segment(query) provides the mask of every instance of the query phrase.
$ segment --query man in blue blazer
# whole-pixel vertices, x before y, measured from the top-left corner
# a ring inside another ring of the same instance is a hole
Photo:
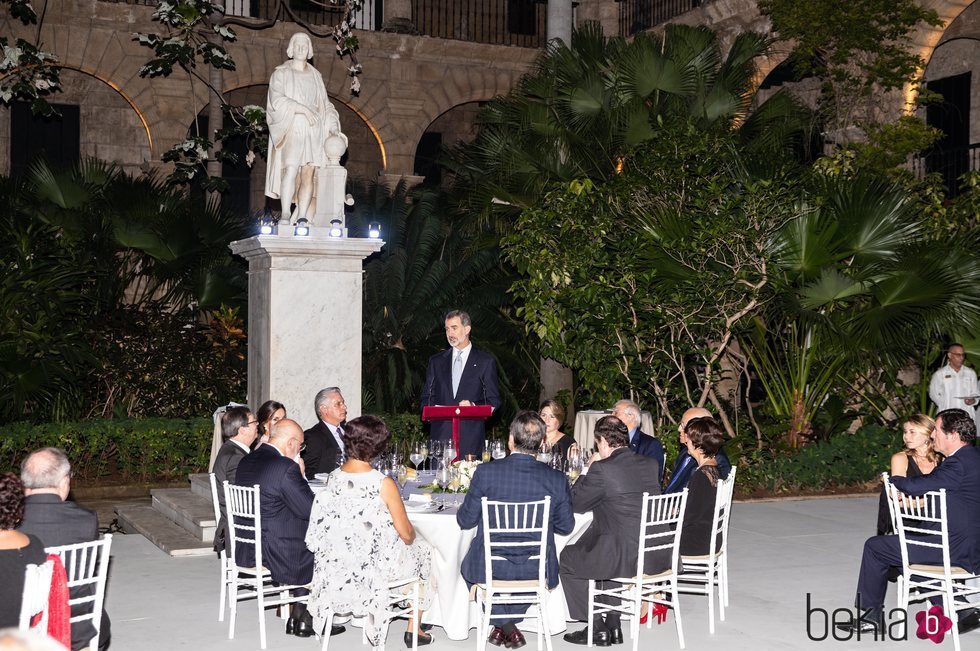
[[[624,399],[617,402],[613,407],[612,415],[626,425],[629,431],[629,448],[635,453],[655,460],[658,465],[657,485],[662,485],[665,465],[665,451],[662,443],[655,437],[647,434],[640,430],[641,420],[641,411],[638,405],[631,400]]]
[[[567,535],[573,531],[574,523],[569,485],[564,474],[535,459],[547,427],[536,413],[523,410],[510,425],[509,446],[511,454],[505,458],[478,466],[465,499],[457,514],[457,521],[462,530],[477,527],[477,532],[461,565],[461,574],[469,584],[484,583],[486,579],[481,497],[493,501],[522,502],[538,501],[549,495],[552,500],[548,535],[546,578],[549,589],[558,585],[558,563],[553,534]],[[514,614],[513,620],[495,620],[501,623],[493,629],[488,641],[496,646],[505,645],[511,649],[525,646],[524,637],[514,624],[527,609],[527,605],[502,604],[493,606],[493,614]],[[523,580],[536,578],[538,561],[527,558],[527,552],[504,561],[495,561],[493,565],[494,578],[500,580]]]
[[[686,410],[683,414],[678,428],[680,447],[669,482],[664,491],[665,494],[680,492],[687,487],[693,472],[696,468],[697,464],[687,451],[687,436],[685,430],[687,423],[696,418],[714,418],[707,409],[697,407]],[[731,470],[731,462],[722,448],[715,456],[721,478],[726,479]]]
[[[470,316],[465,311],[453,310],[445,316],[445,329],[450,348],[430,357],[420,406],[449,405],[471,406],[476,405],[490,405],[495,411],[501,404],[496,363],[491,355],[473,346],[470,340],[471,324]],[[468,454],[474,454],[479,458],[483,451],[485,438],[485,422],[478,420],[460,422],[458,457],[462,458]],[[452,440],[452,422],[448,421],[430,422],[430,439],[446,442]]]
[[[932,435],[935,449],[946,457],[931,474],[914,477],[892,477],[896,489],[907,495],[920,496],[930,491],[946,490],[947,519],[949,530],[949,553],[951,565],[960,567],[972,573],[980,572],[980,451],[975,447],[976,429],[973,417],[961,409],[948,409],[937,414],[935,430]],[[870,616],[840,627],[849,631],[858,630],[864,632],[881,631],[883,607],[889,568],[901,566],[902,561],[898,535],[884,535],[870,538],[865,543],[859,576],[856,601],[861,610],[870,609]],[[941,549],[912,546],[909,550],[909,564],[943,564]],[[980,614],[976,609],[960,612],[959,632],[964,633],[980,626]]]
[[[282,419],[272,429],[269,442],[261,445],[240,461],[236,472],[235,485],[250,487],[258,483],[260,492],[262,547],[262,565],[268,569],[273,580],[279,584],[306,585],[312,581],[314,558],[305,542],[314,496],[298,465],[299,454],[304,445],[304,431],[298,423],[289,419]],[[293,604],[286,628],[286,633],[308,638],[314,633],[311,614],[307,612],[306,604]],[[236,544],[236,562],[243,567],[254,567],[256,563],[253,546]],[[293,591],[294,596],[308,594],[308,589],[300,588]],[[334,627],[331,634],[342,632],[344,627]]]

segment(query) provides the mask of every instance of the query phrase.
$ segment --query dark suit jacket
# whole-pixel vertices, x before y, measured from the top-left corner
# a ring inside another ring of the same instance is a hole
[[[653,459],[657,461],[659,468],[658,481],[662,486],[665,463],[665,452],[662,443],[656,438],[645,433],[638,429],[630,442],[630,449],[636,453]]]
[[[927,492],[946,488],[947,515],[951,564],[975,573],[980,571],[980,449],[967,445],[949,456],[930,474],[914,477],[893,477],[892,482],[900,492],[913,496],[919,496]]]
[[[501,406],[496,362],[492,356],[474,346],[469,353],[456,394],[452,391],[452,360],[455,349],[450,348],[430,357],[421,402],[422,407],[436,405],[456,405],[464,399],[478,405],[490,404],[495,411]],[[460,459],[466,454],[482,455],[485,437],[485,423],[481,421],[461,421],[460,426]],[[442,421],[430,423],[430,438],[437,440],[450,440],[452,436],[452,421]]]
[[[341,451],[334,436],[323,421],[318,420],[317,424],[304,432],[306,448],[302,454],[305,465],[306,477],[312,480],[317,473],[329,473],[336,469],[339,465]]]
[[[686,446],[680,448],[669,483],[664,491],[666,493],[673,493],[680,492],[687,487],[693,472],[697,466],[696,462],[690,456],[687,450]],[[729,459],[722,448],[716,455],[716,460],[719,470],[722,479],[726,479],[731,471],[731,464]]]
[[[592,463],[587,473],[579,478],[572,490],[572,502],[575,513],[593,512],[593,522],[577,542],[566,547],[562,554],[562,566],[574,567],[576,576],[599,579],[608,579],[624,576],[633,576],[636,570],[643,492],[659,496],[658,468],[655,460],[635,453],[626,448],[618,448],[606,459]],[[645,572],[652,573],[670,566],[669,552],[652,559],[648,558],[645,567]]]
[[[311,582],[313,569],[313,554],[306,548],[305,539],[314,496],[307,482],[300,473],[298,464],[283,456],[273,445],[263,444],[243,459],[238,466],[235,484],[242,486],[260,485],[263,565],[269,569],[273,580],[280,583],[301,585]],[[255,567],[255,560],[252,546],[236,544],[236,562],[242,566]]]
[[[215,475],[217,488],[220,518],[216,528],[213,547],[216,552],[224,548],[230,554],[230,540],[226,537],[227,527],[227,522],[225,510],[225,497],[223,487],[223,481],[234,483],[238,465],[247,453],[240,445],[230,440],[223,443],[216,456],[212,471]]]
[[[477,533],[461,565],[461,575],[471,584],[485,582],[484,548],[481,498],[486,497],[490,500],[517,502],[536,501],[551,496],[551,508],[547,555],[546,578],[550,589],[558,584],[558,566],[554,534],[568,535],[574,529],[574,517],[571,506],[571,497],[566,476],[526,454],[512,454],[507,457],[478,466],[465,499],[457,514],[457,521],[462,530],[477,527]],[[494,563],[494,575],[496,579],[512,580],[537,578],[537,560],[530,560],[521,556]]]
[[[80,506],[72,501],[62,501],[58,495],[50,494],[36,494],[25,497],[24,518],[17,530],[36,536],[41,540],[45,547],[53,547],[94,541],[99,539],[98,520],[95,512]],[[95,634],[95,629],[91,622],[86,620],[72,625],[72,648],[77,650],[85,647]],[[82,586],[72,590],[72,598],[95,595],[92,586]],[[82,605],[75,608],[74,616],[92,611],[91,607]],[[104,617],[100,638],[108,639],[107,618]]]

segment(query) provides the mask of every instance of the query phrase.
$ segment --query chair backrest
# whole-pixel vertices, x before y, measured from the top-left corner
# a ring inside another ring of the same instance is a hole
[[[209,476],[214,516],[216,525],[220,520],[221,516],[220,507],[220,503],[218,497],[218,489],[216,475],[212,471]]]
[[[898,530],[897,516],[894,502],[891,498],[892,491],[896,490],[890,480],[890,476],[887,472],[883,472],[881,475],[887,502],[892,529],[892,533],[897,534]]]
[[[251,487],[237,486],[224,481],[225,502],[228,521],[228,537],[230,541],[230,548],[229,561],[234,563],[236,558],[236,546],[241,545],[252,546],[254,550],[255,568],[262,568],[262,560],[260,494],[260,488],[258,483]]]
[[[677,572],[679,553],[679,543],[689,490],[685,487],[681,492],[658,495],[643,494],[643,500],[639,533],[637,567],[636,576],[644,576],[647,556],[666,549],[671,549],[671,571]]]
[[[727,548],[727,542],[731,508],[733,500],[735,478],[737,471],[737,466],[732,466],[728,477],[718,482],[714,511],[714,518],[711,537],[713,544],[709,545],[709,554],[713,556]]]
[[[946,516],[946,489],[928,492],[920,497],[904,496],[890,481],[888,485],[889,490],[888,497],[894,508],[904,568],[909,566],[909,548],[920,547],[931,549],[941,549],[944,569],[947,576],[951,574],[948,527]]]
[[[550,520],[550,495],[541,500],[530,502],[514,502],[492,501],[485,497],[481,498],[485,569],[485,575],[488,589],[492,588],[493,577],[492,560],[506,560],[515,556],[537,561],[537,580],[545,585],[547,556],[547,537]]]
[[[32,564],[26,565],[24,585],[21,600],[21,607],[19,619],[19,630],[26,631],[31,629],[31,621],[34,616],[41,612],[41,617],[35,627],[46,632],[47,628],[49,598],[50,594],[54,563],[50,560],[38,565]]]
[[[89,611],[75,607],[85,604],[92,604],[91,611],[71,616],[71,624],[91,619],[97,631],[100,627],[108,570],[108,565],[112,540],[112,534],[105,534],[102,540],[46,548],[46,553],[60,556],[67,574],[67,585],[71,594],[76,595],[69,599],[69,606],[76,610]]]

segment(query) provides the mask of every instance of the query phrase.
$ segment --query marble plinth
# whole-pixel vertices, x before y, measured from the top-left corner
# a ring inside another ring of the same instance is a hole
[[[248,403],[255,411],[265,400],[274,399],[286,405],[288,416],[307,428],[317,422],[312,402],[317,391],[328,386],[340,386],[348,406],[348,419],[361,415],[362,311],[362,261],[382,248],[384,242],[378,239],[328,238],[325,230],[316,229],[311,237],[295,237],[291,235],[262,235],[230,243],[232,252],[245,258],[249,265],[248,348]]]

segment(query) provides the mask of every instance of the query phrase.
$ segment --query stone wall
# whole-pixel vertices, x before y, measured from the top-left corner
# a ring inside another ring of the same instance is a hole
[[[980,143],[980,4],[974,2],[961,13],[947,28],[934,50],[926,68],[925,77],[927,81],[940,79],[972,71],[970,101],[971,110],[970,131],[970,143]]]

